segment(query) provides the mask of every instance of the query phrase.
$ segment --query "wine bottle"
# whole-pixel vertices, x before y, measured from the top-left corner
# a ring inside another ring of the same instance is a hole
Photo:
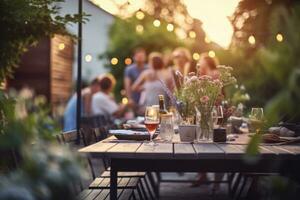
[[[165,107],[164,95],[158,95],[159,99],[159,112],[160,116],[162,114],[167,114],[168,112]]]

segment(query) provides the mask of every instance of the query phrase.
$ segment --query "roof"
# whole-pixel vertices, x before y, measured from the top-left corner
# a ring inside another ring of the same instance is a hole
[[[113,17],[117,17],[116,16],[110,13],[102,8],[101,7],[90,0],[86,0],[86,1],[100,10],[109,15]]]

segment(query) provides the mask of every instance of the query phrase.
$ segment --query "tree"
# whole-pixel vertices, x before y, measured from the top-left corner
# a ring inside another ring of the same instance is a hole
[[[46,37],[51,37],[55,34],[68,34],[64,26],[68,23],[74,23],[82,20],[81,16],[75,15],[71,15],[59,16],[59,8],[55,4],[63,0],[0,0],[0,24],[1,28],[0,47],[0,83],[2,83],[6,76],[12,76],[14,69],[19,63],[21,55],[26,52],[28,47],[35,44],[40,40]]]

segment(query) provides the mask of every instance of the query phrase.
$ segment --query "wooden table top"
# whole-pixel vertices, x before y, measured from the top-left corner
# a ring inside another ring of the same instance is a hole
[[[245,154],[246,144],[222,143],[216,143],[212,142],[208,143],[187,143],[179,142],[178,138],[176,138],[171,142],[158,142],[158,145],[149,147],[148,142],[138,141],[125,141],[117,140],[113,135],[102,141],[80,149],[79,152],[84,153],[89,153],[98,156],[107,156],[112,158],[116,158],[159,159],[214,159],[218,158],[223,159],[241,159]],[[280,158],[289,159],[300,159],[300,144],[294,144],[292,145],[283,145],[277,146],[259,145],[259,156],[269,159],[276,159]]]

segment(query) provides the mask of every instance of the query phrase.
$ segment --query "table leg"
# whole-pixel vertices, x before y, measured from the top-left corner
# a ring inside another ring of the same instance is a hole
[[[113,168],[115,167],[111,166],[110,175],[110,200],[117,200],[117,171]]]

